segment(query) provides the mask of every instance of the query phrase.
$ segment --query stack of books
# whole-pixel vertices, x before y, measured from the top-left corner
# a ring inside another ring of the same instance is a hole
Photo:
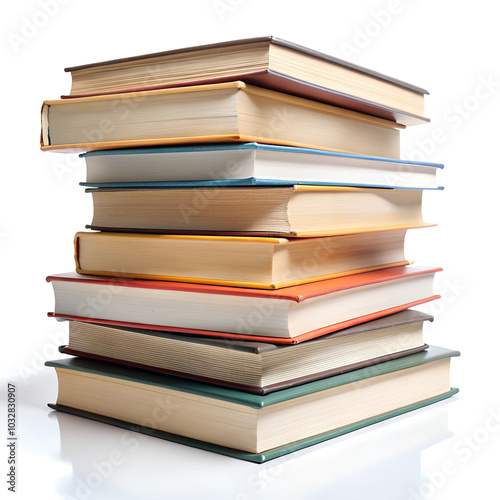
[[[262,462],[450,397],[458,391],[450,387],[449,360],[459,352],[425,344],[423,325],[433,317],[410,308],[438,298],[433,291],[433,277],[441,268],[411,266],[404,253],[405,232],[431,225],[422,219],[422,192],[438,188],[437,172],[443,165],[400,160],[400,130],[429,121],[422,115],[425,90],[271,36],[195,47],[70,68],[73,83],[70,95],[43,104],[41,150],[84,154],[87,170],[86,188],[93,198],[93,218],[88,231],[79,231],[74,239],[76,272],[49,276],[56,297],[52,316],[69,322],[69,342],[60,350],[71,357],[46,363],[57,371],[60,391],[54,409],[255,462]]]

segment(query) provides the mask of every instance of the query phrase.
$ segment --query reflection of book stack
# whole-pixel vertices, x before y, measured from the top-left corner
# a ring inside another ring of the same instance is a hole
[[[417,492],[421,482],[421,468],[425,463],[425,451],[451,437],[451,433],[448,429],[448,406],[445,402],[418,410],[338,438],[262,464],[257,468],[252,468],[252,481],[248,480],[250,472],[244,463],[232,463],[222,455],[211,461],[196,450],[176,443],[150,439],[147,435],[116,427],[112,428],[87,419],[77,419],[65,413],[53,412],[50,419],[57,421],[60,432],[60,458],[70,466],[66,480],[59,483],[59,488],[64,491],[87,492],[95,482],[89,481],[99,472],[110,468],[109,450],[119,450],[121,461],[114,464],[113,471],[100,486],[99,493],[110,498],[119,491],[124,499],[128,496],[151,498],[162,488],[165,493],[182,491],[192,474],[193,468],[197,470],[197,483],[204,491],[204,498],[220,497],[220,485],[223,481],[227,498],[235,498],[244,494],[251,498],[265,490],[267,496],[278,499],[282,494],[288,498],[300,498],[305,487],[309,498],[331,499],[332,490],[344,500],[352,500],[366,497],[391,500],[405,498],[412,487]],[[228,481],[228,467],[231,467],[231,481]],[[304,475],[311,480],[304,486]],[[135,480],[139,475],[142,479],[142,485]],[[192,486],[188,490],[191,495],[196,488]],[[359,481],[359,477],[365,477],[367,481]]]
[[[60,385],[57,409],[259,462],[449,397],[449,358],[459,353],[426,346],[422,334],[423,322],[432,318],[406,309],[438,297],[432,291],[433,275],[441,269],[410,266],[403,253],[406,230],[426,226],[421,214],[422,190],[437,189],[436,164],[399,161],[399,129],[423,121],[423,90],[279,40],[266,38],[154,55],[72,69],[74,87],[69,98],[44,103],[42,114],[42,150],[86,153],[87,181],[94,203],[93,232],[79,232],[75,238],[76,273],[49,276],[56,296],[55,317],[70,320],[70,342],[62,351],[78,357],[48,364],[56,368]],[[195,73],[201,59],[212,69],[206,75]],[[291,61],[310,77],[305,83]],[[161,409],[167,417],[154,419]]]

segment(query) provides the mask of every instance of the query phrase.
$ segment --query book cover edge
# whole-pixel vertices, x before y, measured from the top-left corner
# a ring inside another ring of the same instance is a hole
[[[230,457],[260,464],[340,436],[378,423],[445,400],[457,394],[459,390],[453,387],[448,391],[441,394],[373,417],[314,436],[279,447],[274,449],[259,453],[250,453],[205,442],[132,424],[119,420],[61,405],[49,403],[48,407],[54,410],[125,429],[142,433],[154,437],[189,446],[206,451],[218,453]]]

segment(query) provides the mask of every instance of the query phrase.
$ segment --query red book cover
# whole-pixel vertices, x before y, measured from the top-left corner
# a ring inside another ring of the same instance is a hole
[[[48,282],[65,281],[93,284],[99,283],[106,286],[153,289],[205,294],[215,294],[232,296],[266,298],[291,301],[301,303],[313,298],[344,290],[421,275],[434,274],[443,269],[406,266],[392,268],[314,282],[275,290],[265,289],[253,289],[224,286],[122,278],[112,278],[86,275],[82,276],[75,273],[52,275],[46,278]],[[379,310],[343,321],[330,324],[296,335],[291,338],[285,337],[268,336],[239,333],[231,331],[217,331],[166,325],[137,323],[118,319],[92,318],[60,313],[49,313],[49,316],[74,320],[92,322],[103,324],[173,332],[177,332],[233,339],[242,339],[267,342],[292,344],[300,342],[404,310],[422,303],[437,299],[440,295],[431,295],[410,302]]]
[[[216,285],[161,281],[114,277],[114,278],[89,275],[80,275],[75,272],[51,275],[46,278],[47,282],[58,281],[74,281],[82,283],[101,283],[108,286],[173,290],[188,292],[244,296],[249,297],[264,297],[301,302],[310,298],[351,288],[418,275],[440,272],[443,268],[431,268],[411,266],[399,266],[396,267],[353,275],[323,280],[297,285],[275,290],[263,289],[253,289]]]

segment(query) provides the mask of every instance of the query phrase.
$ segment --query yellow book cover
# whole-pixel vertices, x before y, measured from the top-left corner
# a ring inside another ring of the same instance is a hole
[[[409,264],[403,255],[406,229],[379,231],[337,236],[313,238],[295,238],[253,237],[123,233],[113,232],[78,232],[74,239],[76,271],[80,274],[185,282],[251,288],[276,289],[326,279]]]

